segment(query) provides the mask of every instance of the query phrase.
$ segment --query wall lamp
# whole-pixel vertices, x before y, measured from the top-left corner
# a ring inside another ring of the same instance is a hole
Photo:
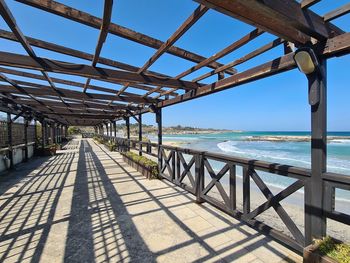
[[[151,104],[149,107],[150,112],[155,113],[157,109],[155,105]]]
[[[313,49],[305,47],[306,48],[301,48],[296,51],[295,52],[294,56],[294,60],[297,65],[298,69],[303,73],[307,75],[312,73],[316,70],[318,69],[319,65],[318,59],[317,58],[313,50]]]
[[[322,76],[320,68],[320,64],[312,48],[304,47],[299,49],[295,53],[293,58],[300,72],[304,73],[308,79],[309,83],[309,95],[308,97],[310,106],[313,106],[318,104],[320,100],[320,95],[319,80]]]

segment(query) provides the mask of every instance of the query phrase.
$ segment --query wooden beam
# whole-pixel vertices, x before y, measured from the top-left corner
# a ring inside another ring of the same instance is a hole
[[[328,13],[323,16],[324,20],[324,21],[328,22],[335,19],[340,17],[346,14],[350,13],[350,3],[348,3]]]
[[[59,45],[41,40],[27,36],[25,36],[28,42],[31,46],[35,46],[43,49],[52,51],[58,53],[68,55],[74,57],[80,58],[85,60],[92,61],[94,56],[91,54]],[[102,57],[99,56],[98,63],[128,71],[137,72],[140,68],[121,62]],[[12,41],[19,42],[13,33],[5,30],[0,29],[0,37]],[[156,72],[152,71],[146,71],[144,72],[162,77],[170,77],[170,76]]]
[[[95,67],[99,59],[102,48],[103,45],[106,39],[108,32],[108,28],[110,24],[112,12],[113,2],[113,0],[105,0],[104,3],[104,7],[103,18],[101,27],[100,32],[95,50],[94,56],[92,62],[92,66]],[[90,83],[91,79],[89,77],[86,81],[83,92],[85,93]]]
[[[172,35],[167,41],[163,43],[151,58],[141,67],[137,73],[141,74],[142,73],[146,70],[165,52],[184,34],[208,11],[208,8],[202,5],[199,5],[196,9],[186,20]],[[126,89],[129,85],[131,83],[127,83],[126,85],[117,92],[116,96],[118,96],[122,94]]]
[[[157,99],[149,98],[150,99],[143,98],[139,95],[125,96],[120,96],[116,98],[114,95],[101,94],[95,93],[85,93],[77,91],[66,89],[60,88],[56,88],[60,93],[61,96],[65,98],[71,98],[81,100],[92,100],[96,99],[105,100],[109,100],[114,99],[112,100],[118,101],[138,103],[143,103],[148,104],[157,103],[158,101]],[[52,96],[57,97],[56,92],[50,90],[49,86],[42,85],[38,84],[21,81],[16,82],[20,84],[27,86],[19,90],[18,89],[14,89],[10,86],[0,84],[0,92],[5,92],[23,94],[29,95],[44,96]]]
[[[143,83],[160,86],[173,87],[181,88],[187,90],[191,90],[196,88],[200,85],[187,81],[178,80],[171,78],[162,78],[146,74],[141,74],[97,67],[92,67],[87,65],[70,63],[42,58],[34,59],[28,56],[4,52],[0,52],[0,65],[11,66],[22,68],[40,70],[45,70],[51,72],[75,75],[101,80],[107,80],[119,82],[123,82]]]
[[[234,87],[260,79],[293,69],[296,67],[293,57],[295,53],[290,53],[286,55],[245,71],[208,85],[200,87],[197,89],[172,99],[166,100],[158,104],[158,107],[164,107],[172,105],[199,97],[207,95],[226,89]],[[350,53],[350,33],[346,33],[330,39],[322,46],[316,46],[313,48],[317,49],[321,57],[326,58],[348,54]]]
[[[19,76],[35,79],[41,80],[45,80],[45,78],[41,75],[36,74],[17,70],[0,67],[0,72]],[[84,88],[84,83],[68,80],[57,78],[51,77],[52,81],[56,83],[83,88]],[[116,90],[109,88],[99,86],[95,85],[89,85],[89,88],[95,90],[104,92],[108,92],[114,94]],[[129,86],[139,89],[149,91],[154,89],[148,86],[137,84],[132,84]],[[128,96],[131,95],[136,95],[128,92],[124,92],[124,95]],[[178,94],[174,92],[173,93],[169,95],[175,96],[179,95]],[[148,95],[142,95],[142,97],[147,98]],[[164,91],[161,88],[159,92]]]
[[[328,58],[345,55],[350,53],[350,33],[346,33],[341,35],[340,35],[330,39],[326,42],[324,46],[321,47],[322,50],[321,53],[323,57]]]
[[[296,67],[293,58],[294,52],[289,54],[281,57],[245,71],[216,82],[199,88],[190,92],[188,92],[175,98],[163,101],[156,106],[160,107],[164,107],[172,105],[210,94],[230,88],[269,76],[292,69]]]
[[[0,12],[3,18],[12,31],[16,37],[31,58],[37,59],[37,57],[34,51],[31,47],[27,40],[17,25],[16,21],[13,16],[6,4],[4,0],[0,0]],[[42,75],[43,75],[48,82],[52,90],[54,90],[57,94],[57,95],[64,104],[64,101],[57,90],[54,84],[47,73],[43,70],[41,70]]]
[[[285,42],[284,41],[284,40],[278,38],[273,41],[251,52],[246,55],[227,64],[212,71],[202,75],[192,80],[195,82],[200,81],[206,78],[216,74],[221,73],[227,68],[230,68],[238,65],[250,60],[251,59],[257,56],[262,54],[267,51],[271,50],[271,49],[276,47]]]
[[[75,102],[67,102],[69,108],[76,109],[87,109],[91,110],[95,109],[108,110],[123,110],[129,108],[135,110],[137,110],[137,108],[131,108],[125,105],[118,104],[118,105],[113,104],[109,106],[106,104],[99,103],[87,101],[84,104]],[[43,105],[38,102],[33,100],[22,98],[13,99],[16,105],[17,104],[32,106]],[[65,108],[65,105],[58,101],[39,99],[38,100],[44,101],[46,106],[47,105],[51,107],[58,107]]]
[[[302,0],[301,3],[301,7],[302,9],[311,7],[313,5],[321,1],[322,0]]]
[[[163,43],[152,57],[140,68],[139,72],[142,72],[149,68],[163,53],[167,52],[172,45],[191,28],[208,10],[209,8],[206,7],[202,5],[199,5],[196,9],[186,20],[172,35],[167,41]]]
[[[94,28],[100,29],[102,23],[102,19],[60,3],[54,1],[48,0],[16,0],[16,1],[57,15],[74,21]],[[143,34],[136,32],[128,28],[118,25],[112,22],[109,27],[109,33],[138,43],[152,48],[159,49],[163,43],[163,42],[159,40]],[[198,63],[205,59],[205,57],[199,55],[189,51],[173,46],[172,45],[167,52],[171,54],[193,62]],[[214,62],[207,66],[215,69],[223,64]],[[225,73],[234,74],[234,72],[229,71]]]
[[[312,37],[322,41],[333,36],[333,34],[340,34],[344,33],[343,31],[330,24],[324,22],[323,18],[308,9],[302,9],[299,3],[294,0],[237,0],[227,1],[215,0],[195,0],[218,11],[239,19],[254,26],[261,28],[284,39],[294,43],[303,44],[310,42]]]
[[[256,29],[241,38],[237,41],[234,42],[219,52],[210,57],[194,66],[178,75],[174,78],[178,79],[182,78],[207,65],[213,61],[217,60],[221,58],[248,43],[260,35],[264,33],[265,32],[259,29]]]

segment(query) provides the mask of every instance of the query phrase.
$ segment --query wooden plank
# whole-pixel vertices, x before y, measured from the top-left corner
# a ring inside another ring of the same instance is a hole
[[[48,0],[16,0],[16,1],[57,15],[94,28],[100,29],[102,23],[102,19],[60,3],[54,1]],[[159,49],[163,43],[163,42],[159,40],[143,34],[136,32],[128,28],[118,25],[112,22],[109,27],[109,33],[141,44],[152,48]],[[171,54],[193,62],[198,63],[205,59],[205,57],[199,55],[184,49],[173,46],[172,45],[167,52]],[[207,66],[215,69],[223,64],[214,62]],[[229,74],[235,74],[231,71],[225,72]]]
[[[340,35],[333,38],[329,39],[323,47],[322,53],[323,57],[328,58],[330,58],[336,56],[340,56],[345,55],[350,53],[350,33],[347,33]]]
[[[246,44],[260,35],[264,33],[265,32],[259,29],[256,29],[251,32],[238,40],[234,42],[224,49],[210,57],[194,66],[178,75],[175,78],[179,79],[194,72],[195,71],[205,66],[206,66],[213,61],[217,60],[234,51]]]
[[[0,0],[0,12],[3,18],[12,31],[16,37],[28,54],[32,58],[36,59],[37,57],[34,51],[31,47],[27,40],[17,25],[15,20],[11,12],[7,6],[4,0]],[[54,84],[47,73],[43,70],[41,70],[42,75],[43,75],[50,85],[51,89],[55,91],[62,102],[64,103],[64,101],[57,90]]]
[[[0,72],[19,76],[36,79],[41,80],[46,80],[43,76],[36,74],[17,70],[0,67]],[[51,77],[51,80],[56,83],[79,87],[82,88],[84,87],[84,83],[68,80],[57,78]],[[112,93],[114,94],[116,90],[114,89],[99,86],[95,85],[89,85],[89,88],[95,90],[99,91]],[[129,86],[139,89],[147,91],[153,90],[153,88],[148,86],[137,84],[132,84]],[[134,95],[136,94],[125,92],[124,95]],[[169,95],[175,96],[179,95],[178,94],[174,92],[173,93]],[[145,98],[149,95],[145,94],[141,96]],[[162,92],[162,91],[161,87],[160,90],[155,92]]]
[[[172,45],[183,35],[208,11],[208,9],[210,9],[202,5],[199,5],[196,9],[186,20],[172,35],[167,41],[163,43],[152,57],[140,68],[139,72],[142,72],[151,66],[163,53],[167,52]]]
[[[61,97],[67,98],[71,98],[79,100],[91,100],[95,99],[106,100],[110,100],[112,99],[118,101],[129,102],[150,104],[158,102],[154,99],[147,100],[138,96],[120,96],[116,98],[114,95],[110,95],[93,93],[85,93],[77,91],[59,88],[55,88],[60,92]],[[52,96],[57,98],[57,94],[53,91],[47,86],[36,84],[37,88],[26,87],[21,89],[20,90],[7,85],[0,85],[0,92],[5,92],[17,94],[22,94],[40,96]]]
[[[186,93],[185,94],[158,104],[158,107],[163,107],[171,105],[216,92],[223,89],[230,88],[262,78],[295,68],[295,63],[293,59],[294,52],[284,56],[245,71],[208,85],[201,87],[194,91]],[[348,54],[350,51],[350,33],[345,33],[328,40],[320,52],[322,56],[327,58],[338,55]]]
[[[195,82],[201,81],[202,80],[215,74],[222,73],[225,69],[234,67],[247,61],[269,50],[280,45],[280,44],[284,43],[284,40],[277,38],[277,39],[251,52],[246,55],[227,64],[212,71],[202,75],[192,80]]]
[[[346,14],[350,13],[350,3],[348,3],[328,13],[323,16],[324,20],[324,21],[328,22],[335,19],[340,17]]]
[[[200,87],[197,89],[174,98],[160,102],[157,106],[160,107],[165,107],[196,98],[213,93],[240,85],[246,83],[263,78],[285,71],[290,70],[296,67],[293,58],[293,53],[289,54],[281,57],[245,71],[208,85]]]
[[[160,47],[145,64],[141,67],[137,73],[141,73],[148,69],[158,58],[170,48],[173,44],[195,24],[208,10],[208,8],[202,5],[200,5],[173,34],[171,36],[167,41],[163,43]],[[122,94],[126,89],[129,85],[129,83],[117,92],[116,96],[118,96]],[[148,94],[148,95],[152,93],[152,91]]]
[[[138,83],[143,83],[160,86],[176,87],[188,90],[196,89],[199,85],[188,81],[177,80],[172,78],[162,78],[146,74],[141,74],[97,67],[92,67],[87,65],[70,63],[42,58],[34,59],[28,56],[4,52],[0,52],[0,65],[12,66],[29,69],[44,70],[51,72],[75,75],[97,79],[102,81],[107,80],[121,82],[119,81]]]
[[[223,13],[263,29],[284,39],[294,43],[305,44],[311,41],[311,36],[319,40],[325,40],[335,34],[340,34],[344,33],[343,31],[330,24],[325,23],[321,17],[308,9],[302,9],[299,3],[293,0],[265,0],[261,1],[257,0],[249,0],[251,1],[241,0],[224,1],[218,0],[196,0],[196,1]]]
[[[88,53],[77,50],[45,41],[34,38],[28,37],[30,36],[25,36],[28,42],[31,46],[35,46],[43,49],[52,51],[58,53],[67,55],[91,61],[93,60],[93,55]],[[137,72],[140,68],[121,62],[102,57],[99,56],[98,63],[122,69],[128,71]],[[5,30],[0,29],[0,37],[12,41],[19,42],[13,33]],[[170,77],[167,75],[152,71],[145,71],[145,73],[149,73],[163,77]]]
[[[89,101],[87,101],[83,104],[78,102],[71,103],[69,102],[65,102],[67,103],[69,108],[80,108],[80,109],[84,108],[88,109],[97,108],[103,110],[120,110],[129,108],[128,106],[120,104],[117,105],[113,104],[108,106],[107,104],[98,103]],[[18,99],[12,99],[18,104],[31,106],[42,105],[39,102],[28,99],[20,98],[16,98]],[[37,99],[43,101],[44,101],[46,105],[51,106],[61,107],[65,107],[65,105],[58,101],[49,100]]]
[[[321,1],[322,0],[302,0],[301,3],[301,7],[302,9],[311,7],[313,5]]]
[[[104,7],[103,18],[101,27],[100,32],[95,50],[94,56],[92,62],[92,66],[96,66],[97,63],[99,59],[102,48],[108,34],[108,28],[110,24],[112,12],[113,2],[113,0],[105,0],[104,3]],[[85,93],[90,83],[91,79],[89,78],[88,78],[84,86],[83,92]]]

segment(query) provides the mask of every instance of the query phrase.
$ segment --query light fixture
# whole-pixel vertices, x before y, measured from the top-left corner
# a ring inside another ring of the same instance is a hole
[[[314,72],[318,69],[319,64],[316,56],[314,52],[311,48],[308,48],[304,47],[306,48],[301,48],[296,51],[293,58],[299,70],[303,73],[307,75],[308,75]]]
[[[155,105],[151,104],[149,107],[150,112],[155,113],[157,109]]]

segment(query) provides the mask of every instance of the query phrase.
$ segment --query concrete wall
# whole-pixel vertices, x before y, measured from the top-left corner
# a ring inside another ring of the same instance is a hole
[[[13,155],[14,165],[15,165],[24,161],[25,154],[24,149],[24,147],[19,147],[21,148],[15,148],[13,151]],[[7,159],[5,159],[7,152],[8,151],[2,151],[4,152],[0,152],[0,172],[5,171],[10,164],[10,161]],[[28,158],[31,158],[34,154],[34,145],[30,145],[29,147],[28,145]]]

